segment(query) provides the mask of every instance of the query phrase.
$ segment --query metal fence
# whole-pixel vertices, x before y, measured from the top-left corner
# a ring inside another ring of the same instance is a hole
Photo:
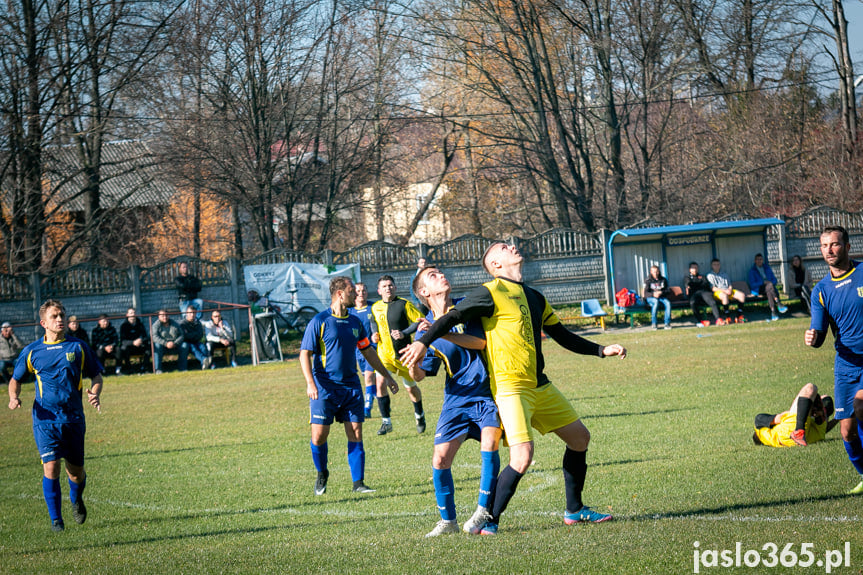
[[[385,242],[370,242],[343,252],[324,251],[316,254],[277,249],[243,260],[210,261],[187,257],[178,257],[147,267],[132,266],[121,270],[83,263],[49,275],[16,276],[0,274],[0,320],[24,324],[33,322],[42,300],[49,298],[63,298],[72,313],[85,318],[85,323],[103,313],[122,315],[129,306],[142,313],[150,313],[161,307],[172,310],[177,301],[174,283],[180,261],[189,262],[191,272],[203,281],[202,298],[212,301],[245,303],[243,266],[291,262],[330,264],[359,263],[366,281],[385,273],[393,276],[402,293],[407,293],[416,268],[417,260],[422,257],[446,269],[455,292],[464,292],[488,279],[480,264],[485,249],[495,240],[473,235],[466,235],[438,245],[400,246]],[[554,229],[527,239],[513,237],[504,239],[515,243],[526,257],[525,278],[541,287],[553,304],[566,304],[592,298],[608,301],[611,297],[605,262],[605,245],[608,232],[588,233],[567,229]],[[849,213],[827,208],[816,208],[798,217],[787,219],[783,235],[776,229],[768,229],[768,258],[773,266],[784,265],[795,254],[801,255],[816,277],[825,270],[818,244],[819,233],[826,225],[842,225],[851,233],[853,253],[863,255],[863,213]],[[243,318],[236,316],[235,322],[245,329]]]

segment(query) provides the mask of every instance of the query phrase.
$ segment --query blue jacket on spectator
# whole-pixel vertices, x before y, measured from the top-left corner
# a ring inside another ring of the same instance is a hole
[[[761,287],[765,282],[754,263],[748,273],[748,285],[753,293],[758,293]],[[767,280],[771,282],[775,286],[779,284],[772,270],[766,260],[763,265],[763,269]]]

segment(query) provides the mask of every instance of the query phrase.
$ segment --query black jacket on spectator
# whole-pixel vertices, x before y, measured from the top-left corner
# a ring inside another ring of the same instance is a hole
[[[79,325],[78,329],[74,331],[66,330],[64,335],[71,337],[76,338],[83,341],[89,345],[90,341],[87,332]]]
[[[134,325],[127,321],[123,321],[120,330],[120,338],[121,342],[130,342],[139,338],[142,339],[142,345],[147,343],[149,339],[148,335],[142,321],[138,318]]]
[[[180,327],[183,333],[184,340],[188,342],[202,342],[204,339],[204,326],[199,320],[189,321],[187,319],[183,319],[180,323]]]
[[[177,275],[174,279],[176,288],[177,288],[179,300],[189,300],[196,299],[202,288],[202,282],[195,276],[190,274],[185,276]]]
[[[118,345],[119,340],[117,332],[113,325],[109,324],[107,328],[102,328],[97,325],[91,332],[91,344],[93,348],[103,347],[109,345]]]

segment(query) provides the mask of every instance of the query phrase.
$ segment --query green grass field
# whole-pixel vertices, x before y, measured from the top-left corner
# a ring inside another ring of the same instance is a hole
[[[432,428],[422,437],[415,433],[410,403],[402,392],[393,400],[395,433],[378,438],[376,416],[366,425],[367,483],[378,491],[369,495],[352,494],[342,429],[334,427],[330,440],[331,473],[328,493],[316,498],[312,492],[315,474],[309,453],[307,398],[297,361],[207,372],[107,378],[101,416],[88,408],[87,462],[89,519],[83,527],[73,523],[64,480],[65,533],[51,533],[41,490],[41,469],[32,436],[29,408],[5,413],[0,420],[0,573],[692,573],[695,552],[731,549],[760,550],[769,543],[798,552],[809,543],[816,561],[850,541],[850,566],[832,572],[859,573],[863,568],[862,499],[843,495],[858,482],[835,429],[825,442],[805,448],[773,449],[753,446],[751,421],[756,413],[784,411],[800,387],[809,381],[832,393],[832,338],[823,350],[808,349],[802,340],[808,317],[776,322],[658,332],[622,329],[588,335],[600,343],[622,342],[630,353],[624,361],[572,355],[549,343],[546,348],[548,375],[574,403],[592,433],[585,503],[615,514],[616,521],[599,525],[563,525],[562,443],[551,435],[537,440],[536,460],[507,511],[497,537],[458,535],[424,539],[437,520],[431,476]],[[453,466],[460,522],[475,508],[479,471],[478,443],[464,445]],[[440,411],[442,380],[433,378],[422,385],[431,425]],[[804,567],[737,569],[747,572],[825,572],[825,566]],[[21,398],[29,406],[34,388],[28,383]],[[701,573],[723,570],[701,566]]]

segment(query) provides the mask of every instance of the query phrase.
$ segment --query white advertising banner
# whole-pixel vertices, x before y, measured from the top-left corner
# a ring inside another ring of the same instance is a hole
[[[320,311],[326,309],[330,304],[329,283],[331,278],[337,276],[348,276],[355,282],[361,281],[360,264],[349,264],[338,266],[329,266],[321,264],[290,263],[244,266],[245,287],[247,292],[253,290],[287,312],[302,306],[310,306]]]

